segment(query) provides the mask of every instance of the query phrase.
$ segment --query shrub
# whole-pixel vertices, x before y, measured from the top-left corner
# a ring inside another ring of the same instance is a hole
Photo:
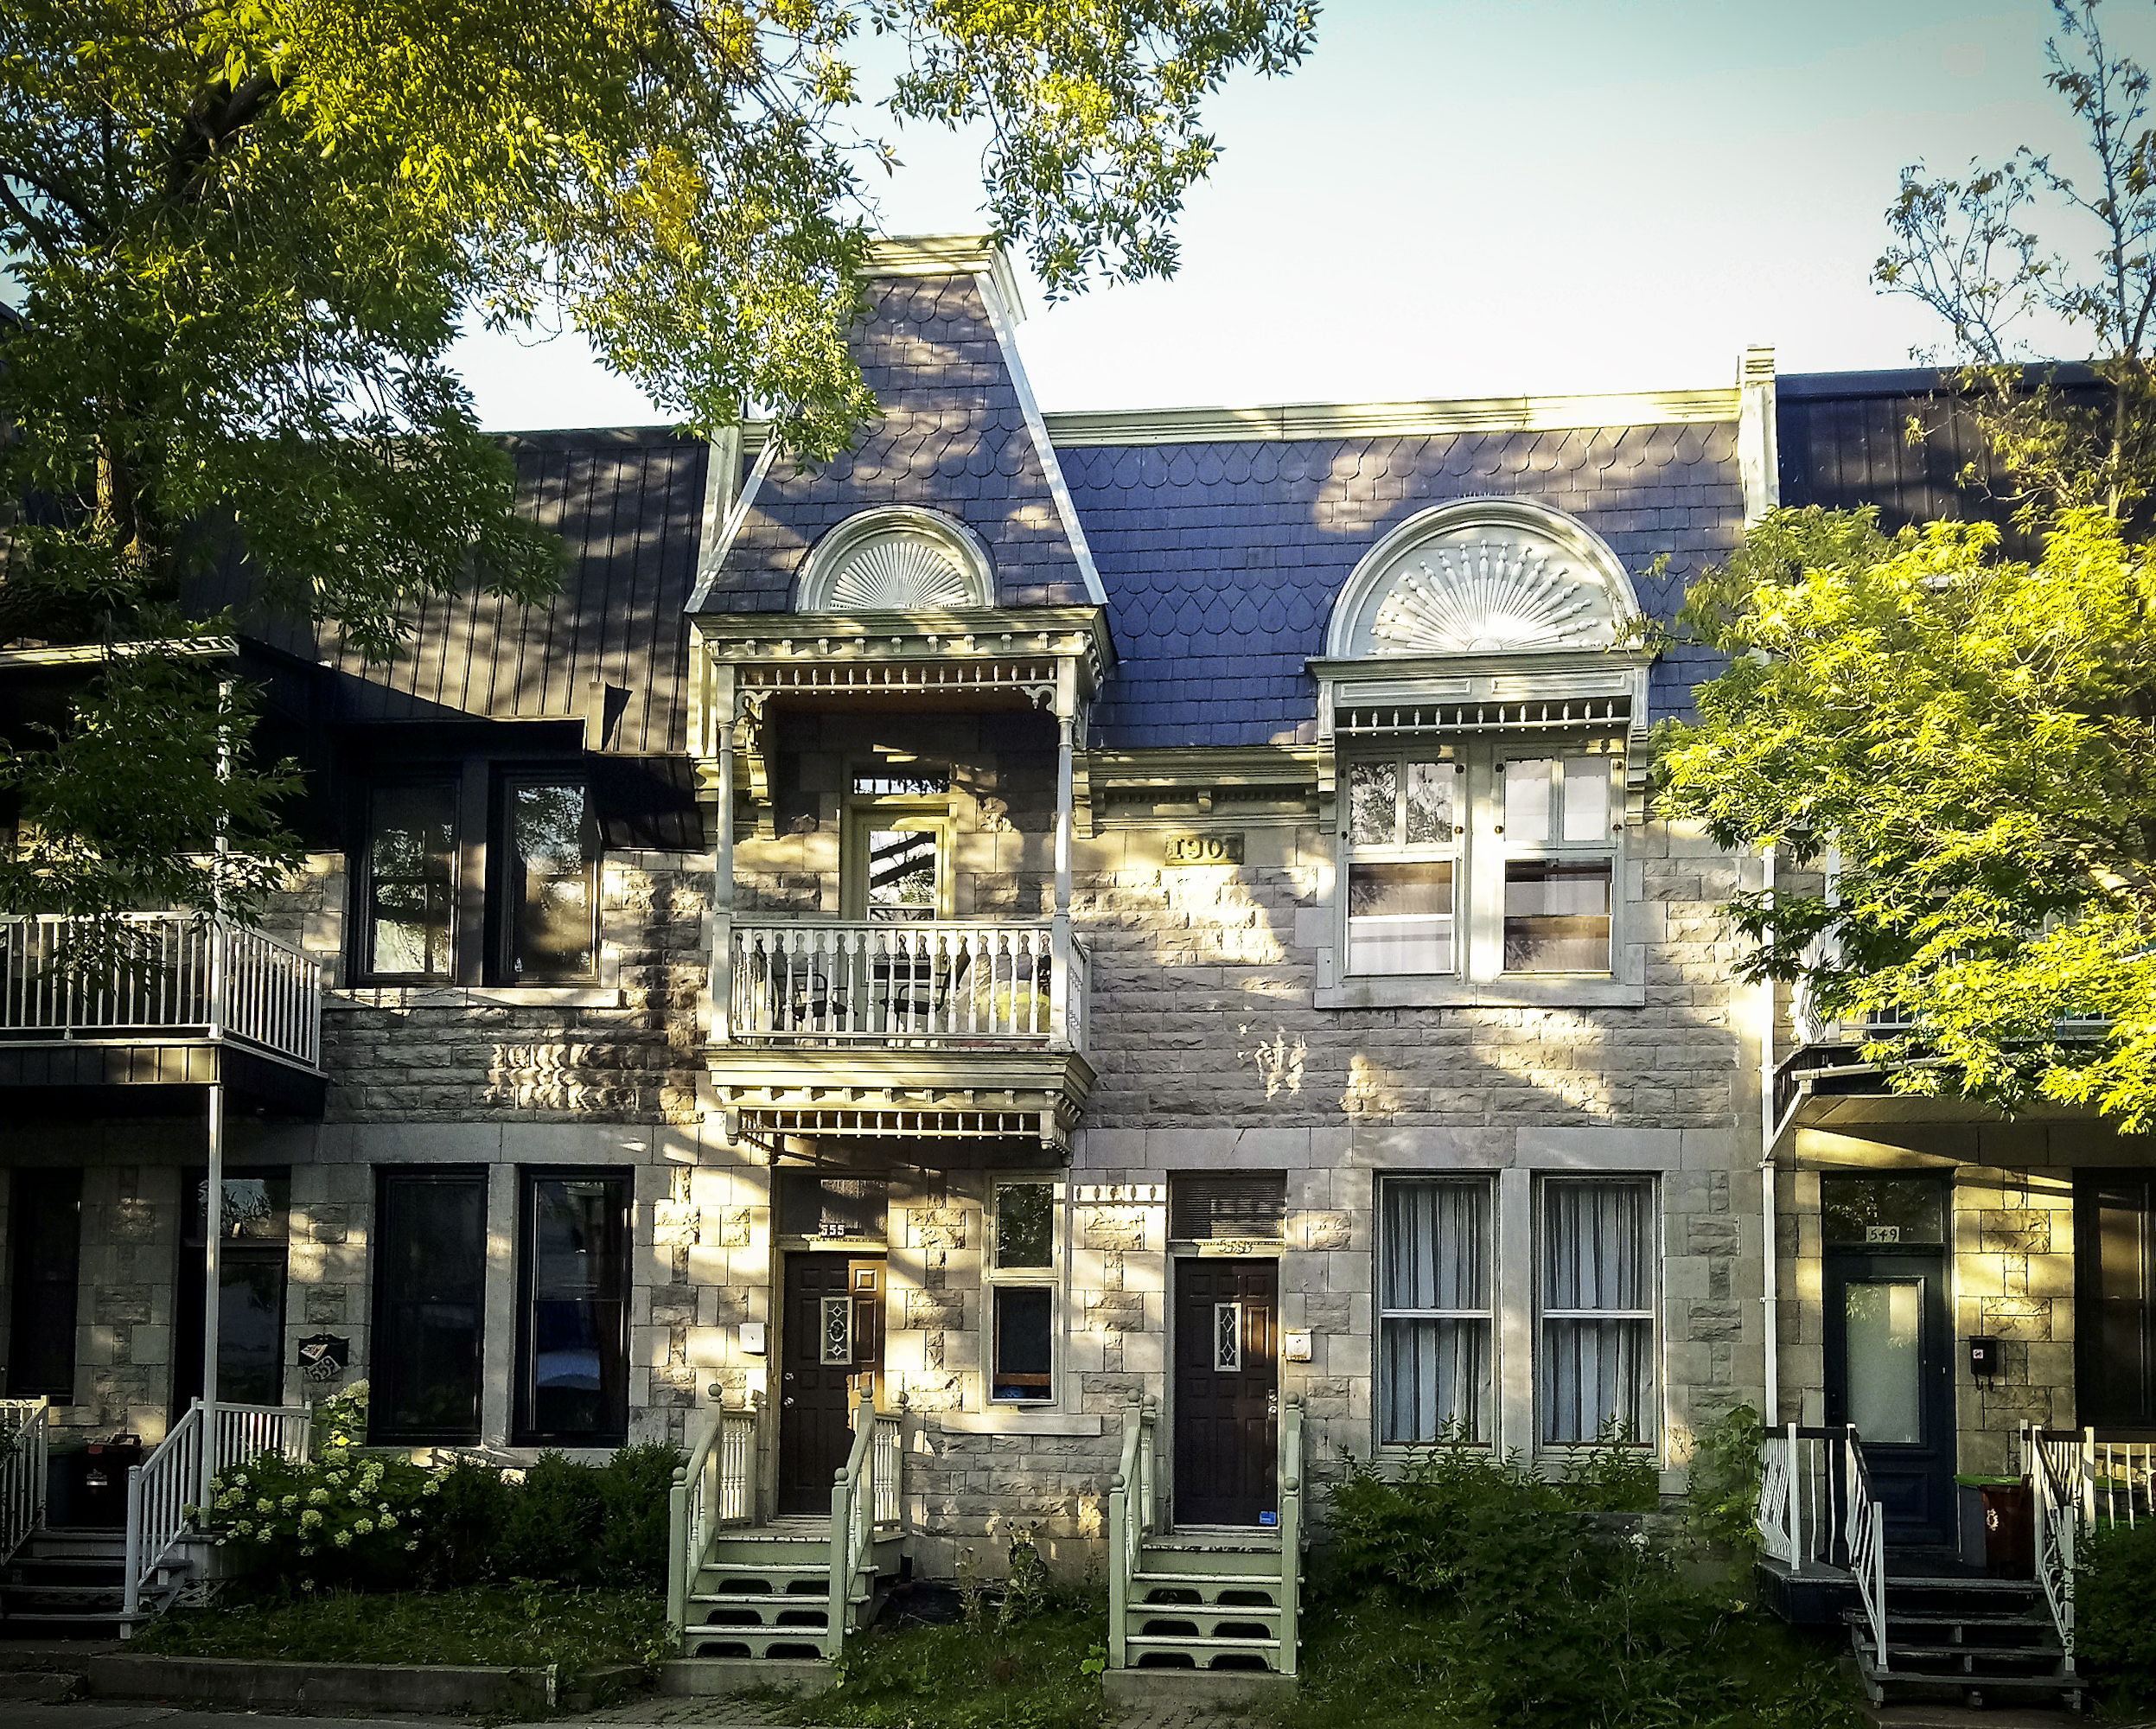
[[[513,1492],[500,1470],[460,1456],[433,1473],[437,1487],[431,1517],[420,1533],[417,1557],[418,1572],[431,1587],[439,1589],[471,1585],[494,1576],[502,1534],[507,1522]]]
[[[1757,1518],[1761,1485],[1761,1448],[1764,1432],[1757,1412],[1741,1404],[1716,1423],[1698,1430],[1688,1473],[1687,1514],[1695,1531],[1706,1541],[1727,1543],[1742,1552],[1757,1546]]]
[[[498,1544],[495,1576],[583,1584],[591,1582],[597,1568],[597,1552],[606,1521],[606,1506],[598,1472],[547,1450],[526,1471],[522,1483],[511,1494],[507,1515]]]
[[[596,1582],[607,1586],[664,1588],[669,1532],[669,1495],[675,1469],[684,1462],[682,1454],[668,1444],[646,1443],[619,1449],[597,1474],[605,1521],[596,1554]]]
[[[2076,1579],[2076,1657],[2097,1684],[2108,1708],[2140,1710],[2156,1704],[2156,1519],[2131,1526],[2099,1526],[2083,1531]]]
[[[316,1463],[296,1464],[266,1453],[247,1466],[230,1468],[215,1479],[209,1519],[226,1542],[239,1548],[239,1566],[246,1574],[279,1578],[303,1585],[386,1589],[408,1583],[418,1572],[414,1556],[439,1488],[434,1473],[396,1456],[357,1456],[340,1447]]]

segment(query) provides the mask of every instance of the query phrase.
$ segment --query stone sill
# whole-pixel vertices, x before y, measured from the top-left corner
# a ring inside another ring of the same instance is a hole
[[[1534,1006],[1642,1008],[1646,1005],[1646,986],[1593,976],[1470,981],[1439,976],[1387,976],[1352,979],[1337,986],[1318,987],[1314,993],[1314,1006],[1319,1009],[1377,1009],[1458,1006],[1530,1007]]]
[[[591,986],[492,987],[384,986],[348,987],[324,992],[324,1008],[329,1010],[445,1008],[482,1006],[510,1006],[618,1009],[624,1005],[621,990]]]
[[[1097,1413],[1067,1413],[1047,1408],[1018,1407],[983,1412],[946,1412],[938,1413],[942,1428],[950,1433],[1025,1434],[1071,1437],[1097,1437],[1104,1433],[1103,1419]]]

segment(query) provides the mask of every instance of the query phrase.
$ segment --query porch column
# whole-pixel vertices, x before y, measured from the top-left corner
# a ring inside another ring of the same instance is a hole
[[[1076,660],[1067,657],[1058,661],[1055,709],[1058,727],[1057,784],[1054,864],[1054,895],[1051,931],[1051,1044],[1057,1049],[1071,1049],[1069,998],[1073,960],[1069,911],[1071,888],[1075,785],[1074,754],[1076,706]]]
[[[207,1087],[207,1194],[206,1197],[202,1394],[202,1431],[200,1445],[200,1482],[197,1504],[210,1504],[213,1481],[217,1468],[216,1451],[222,1211],[222,1189],[224,1169],[225,1107],[224,1087],[220,1081]]]
[[[715,727],[717,807],[713,848],[714,877],[711,896],[710,988],[711,1001],[711,1043],[730,1043],[731,930],[734,888],[734,792],[733,772],[734,682],[730,667],[714,670],[713,684],[718,721]]]

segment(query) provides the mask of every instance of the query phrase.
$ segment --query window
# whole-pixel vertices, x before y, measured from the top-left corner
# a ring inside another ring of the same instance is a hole
[[[1244,1172],[1229,1174],[1197,1173],[1170,1176],[1170,1238],[1180,1241],[1275,1241],[1281,1240],[1286,1209],[1285,1172]]]
[[[789,1171],[778,1172],[777,1230],[783,1236],[828,1239],[858,1238],[881,1241],[886,1237],[889,1184],[883,1179],[824,1177],[813,1171]]]
[[[525,1173],[520,1267],[521,1291],[515,1429],[518,1445],[619,1445],[627,1432],[629,1177],[624,1172],[532,1172]]]
[[[1496,738],[1467,737],[1451,743],[1432,741],[1349,759],[1343,765],[1343,831],[1346,973],[1363,977],[1608,975],[1613,971],[1617,785],[1623,755],[1583,738],[1548,755],[1512,758]]]
[[[1518,973],[1602,973],[1611,971],[1611,902],[1614,873],[1611,812],[1611,756],[1588,756],[1507,761],[1502,764],[1505,862],[1502,923],[1502,971]]]
[[[54,1404],[72,1404],[75,1371],[80,1260],[80,1170],[23,1168],[14,1172],[9,1224],[13,1255],[7,1390],[10,1398],[49,1397]]]
[[[1387,1180],[1382,1187],[1381,1228],[1381,1439],[1387,1444],[1432,1443],[1451,1436],[1484,1443],[1489,1439],[1492,1340],[1490,1241],[1491,1196],[1487,1180]]]
[[[376,787],[370,794],[366,842],[367,890],[362,971],[378,979],[445,980],[454,973],[454,912],[457,871],[457,797],[453,782]]]
[[[948,771],[940,766],[908,760],[871,763],[851,775],[845,896],[848,917],[889,923],[929,922],[951,916],[952,870]]]
[[[505,984],[585,981],[596,976],[597,884],[597,849],[584,786],[581,781],[519,779],[508,779],[503,788],[502,974]]]
[[[1458,768],[1433,751],[1351,762],[1349,766],[1348,942],[1349,971],[1361,973],[1445,973],[1457,970],[1454,941],[1456,875],[1460,820]]]
[[[2078,1305],[2076,1336],[2080,1359],[2077,1394],[2078,1420],[2085,1425],[2134,1429],[2156,1428],[2156,1178],[2137,1171],[2079,1172],[2076,1181]]]
[[[989,1396],[992,1402],[1047,1403],[1054,1399],[1053,1356],[1056,1212],[1058,1186],[1045,1181],[998,1182],[993,1188],[992,1255],[990,1271],[992,1343]]]
[[[1654,1312],[1654,1186],[1648,1179],[1590,1180],[1549,1179],[1542,1186],[1540,1400],[1541,1439],[1546,1445],[1585,1444],[1612,1437],[1639,1444],[1655,1438]]]
[[[218,1398],[242,1404],[283,1404],[289,1218],[290,1173],[286,1169],[226,1170],[220,1209]],[[183,1171],[182,1184],[188,1210],[181,1243],[173,1314],[174,1406],[179,1411],[203,1391],[203,1315],[208,1181],[205,1167]]]
[[[370,1439],[380,1445],[473,1445],[480,1439],[484,1285],[487,1260],[487,1177],[484,1170],[380,1170],[378,1174],[373,1264],[374,1297],[369,1422]]]

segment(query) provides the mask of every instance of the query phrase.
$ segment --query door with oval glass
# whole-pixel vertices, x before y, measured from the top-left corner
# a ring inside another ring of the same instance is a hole
[[[884,1326],[883,1260],[810,1250],[787,1255],[779,1416],[778,1510],[781,1514],[829,1514],[833,1474],[846,1464],[852,1445],[851,1410],[864,1389],[880,1392]]]

